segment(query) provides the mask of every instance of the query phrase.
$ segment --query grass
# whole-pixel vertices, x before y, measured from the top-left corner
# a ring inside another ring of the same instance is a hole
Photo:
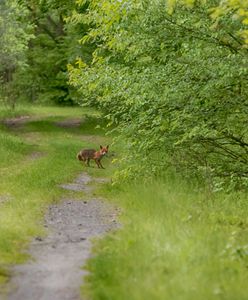
[[[121,220],[123,225],[122,229],[97,242],[95,248],[95,255],[88,265],[89,272],[86,289],[91,300],[124,300],[128,299],[137,300],[179,300],[220,299],[237,300],[247,299],[248,291],[248,209],[247,194],[222,194],[214,195],[210,198],[203,193],[194,191],[180,182],[167,181],[166,183],[155,183],[149,186],[124,187],[119,191],[112,188],[107,189],[103,192],[123,209]]]
[[[8,107],[0,104],[0,119],[17,117],[21,116],[25,116],[29,115],[30,116],[47,117],[51,116],[52,117],[66,118],[67,117],[71,118],[82,117],[82,115],[99,116],[99,112],[98,112],[93,109],[85,107],[84,108],[74,107],[66,107],[50,106],[34,105],[26,104],[17,105],[15,109],[16,110],[12,110]]]
[[[196,191],[183,183],[172,180],[159,181],[146,186],[107,186],[98,192],[122,208],[120,219],[122,223],[121,229],[96,242],[94,250],[95,254],[88,264],[88,268],[91,272],[83,289],[92,300],[197,300],[201,299],[212,300],[240,300],[247,299],[248,289],[248,209],[247,194],[237,193],[208,195],[204,192]],[[102,128],[103,122],[98,113],[86,108],[24,107],[19,107],[14,114],[0,110],[0,119],[28,115],[32,116],[28,122],[19,127],[8,128],[0,124],[0,172],[1,176],[0,187],[0,283],[6,282],[10,276],[9,267],[14,264],[21,263],[27,259],[26,248],[31,239],[36,236],[45,234],[42,224],[45,212],[49,204],[58,201],[64,192],[57,186],[61,183],[70,181],[83,169],[75,158],[77,151],[84,147],[98,147],[100,143],[106,144],[110,142]],[[107,169],[87,168],[89,175],[112,177],[114,168],[106,158],[103,162]],[[78,127],[62,127],[57,124],[60,120],[82,118],[82,124]],[[116,145],[115,151],[121,151],[121,146]],[[40,153],[36,159],[32,158],[34,153]]]
[[[103,129],[94,127],[102,122],[98,113],[86,108],[25,107],[19,107],[14,114],[4,110],[0,110],[0,119],[27,115],[32,116],[27,123],[11,128],[0,124],[0,172],[1,176],[0,187],[0,284],[6,282],[9,277],[9,269],[11,265],[23,262],[28,258],[24,251],[33,237],[44,234],[43,219],[48,205],[59,200],[64,191],[59,188],[59,184],[73,179],[83,168],[76,159],[76,153],[84,147],[99,147],[99,140],[103,141],[108,140],[105,136]],[[83,119],[80,127],[61,127],[55,122],[75,118]],[[90,171],[92,175],[104,176],[106,170],[99,170],[91,167]],[[89,135],[93,137],[90,141],[83,138]],[[105,166],[111,160],[105,160]]]

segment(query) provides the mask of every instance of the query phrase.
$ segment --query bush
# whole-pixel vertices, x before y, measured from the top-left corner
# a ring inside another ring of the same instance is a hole
[[[248,85],[247,80],[247,48],[243,37],[247,26],[244,17],[245,8],[239,2],[233,11],[230,6],[216,7],[220,1],[209,1],[205,4],[199,1],[194,5],[188,5],[180,1],[175,1],[173,6],[169,5],[172,1],[103,1],[91,1],[88,12],[83,18],[84,22],[91,24],[91,30],[82,40],[87,43],[91,42],[99,45],[93,54],[92,63],[87,65],[79,59],[76,66],[69,66],[71,83],[78,88],[87,102],[103,109],[110,122],[118,125],[118,130],[121,139],[125,139],[126,150],[129,155],[125,155],[127,168],[122,173],[137,178],[137,172],[148,177],[158,174],[171,167],[184,176],[208,179],[210,185],[219,188],[226,182],[236,183],[240,187],[247,184],[248,143],[247,136]],[[237,8],[244,10],[237,14]]]

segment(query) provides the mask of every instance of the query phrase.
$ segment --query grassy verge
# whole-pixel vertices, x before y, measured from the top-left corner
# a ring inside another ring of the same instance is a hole
[[[89,294],[89,298],[96,300],[124,300],[128,299],[137,300],[151,299],[172,300],[227,299],[231,300],[240,299],[247,299],[248,291],[248,209],[247,194],[216,195],[209,198],[203,193],[195,192],[179,183],[168,182],[164,183],[156,183],[147,187],[143,186],[133,188],[129,187],[123,188],[123,191],[105,190],[105,194],[114,199],[113,201],[123,208],[121,219],[123,226],[121,230],[96,243],[95,256],[89,263],[88,267],[92,274],[88,278],[86,289]]]
[[[44,234],[43,221],[44,214],[49,204],[60,199],[62,193],[66,193],[59,188],[59,183],[68,182],[74,178],[83,168],[76,159],[76,154],[82,147],[99,147],[99,141],[105,141],[104,130],[95,128],[97,124],[102,124],[98,113],[88,109],[76,108],[32,107],[21,107],[14,115],[2,110],[0,114],[2,119],[24,115],[32,116],[28,122],[11,128],[0,124],[0,173],[1,177],[0,186],[0,283],[5,283],[9,276],[8,272],[10,265],[23,262],[27,257],[24,251],[31,239],[35,236]],[[67,126],[63,127],[56,122],[74,118],[82,119],[82,123],[79,127]],[[96,174],[100,173],[98,169],[92,168],[89,172]],[[105,174],[105,170],[101,170],[101,177]],[[105,159],[105,164],[110,163]]]

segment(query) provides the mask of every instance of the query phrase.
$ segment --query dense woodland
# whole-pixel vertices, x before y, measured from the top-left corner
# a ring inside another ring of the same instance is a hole
[[[211,190],[218,191],[225,189],[246,189],[248,181],[248,37],[248,2],[243,0],[210,1],[176,0],[123,0],[119,1],[109,0],[76,1],[56,0],[9,0],[0,2],[0,55],[1,101],[13,108],[20,102],[41,103],[54,103],[64,105],[90,105],[100,109],[123,146],[122,167],[117,176],[122,179],[142,178],[148,180],[154,177],[161,177],[165,172],[206,183]]]

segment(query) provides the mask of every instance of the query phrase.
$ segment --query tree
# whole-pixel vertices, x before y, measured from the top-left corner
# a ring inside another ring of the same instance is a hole
[[[29,66],[23,74],[23,80],[20,88],[26,91],[26,98],[31,99],[37,102],[46,102],[64,104],[73,104],[76,100],[76,95],[75,90],[68,84],[67,67],[68,63],[76,59],[77,56],[82,55],[82,50],[79,46],[79,41],[80,37],[78,32],[84,32],[83,26],[77,25],[75,27],[73,23],[68,24],[66,21],[70,16],[73,10],[77,11],[77,5],[68,1],[48,0],[33,0],[22,0],[23,5],[29,10],[30,18],[35,27],[35,38],[31,41],[27,55]]]
[[[92,27],[82,39],[87,42],[91,41],[98,45],[92,56],[92,62],[87,64],[79,59],[76,66],[70,66],[70,82],[77,87],[88,102],[104,110],[110,121],[117,124],[120,136],[125,139],[129,155],[126,155],[127,167],[122,173],[137,178],[137,172],[149,177],[153,174],[161,174],[164,170],[172,167],[185,176],[191,177],[195,175],[202,178],[209,179],[216,188],[227,182],[243,183],[247,182],[248,145],[247,136],[248,88],[247,75],[247,51],[244,36],[247,28],[241,1],[139,1],[118,1],[103,0],[99,1],[91,1],[88,12],[81,18]],[[228,14],[218,12],[228,11]]]
[[[33,36],[32,32],[34,28],[27,21],[28,10],[17,1],[13,0],[9,1],[1,1],[0,4],[0,60],[0,73],[1,87],[0,97],[13,107],[14,107],[18,95],[13,87],[18,73],[19,72],[27,67],[26,53],[28,49],[28,44]]]

